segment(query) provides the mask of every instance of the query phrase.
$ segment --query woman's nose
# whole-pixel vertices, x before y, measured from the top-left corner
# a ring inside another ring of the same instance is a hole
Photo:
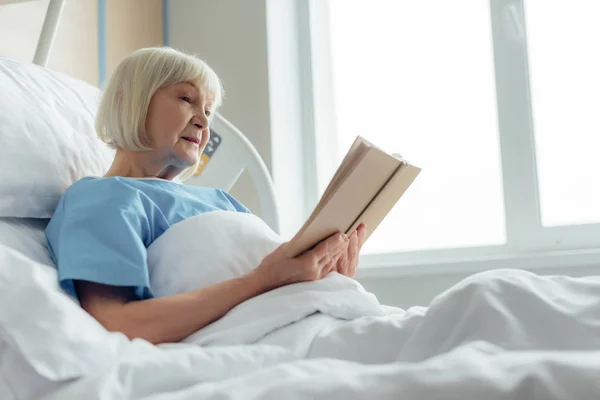
[[[203,129],[207,127],[208,125],[208,119],[205,117],[197,116],[192,120],[192,124],[195,126],[199,129]]]

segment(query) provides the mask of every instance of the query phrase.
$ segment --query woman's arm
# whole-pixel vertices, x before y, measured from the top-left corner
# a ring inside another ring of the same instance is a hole
[[[131,339],[142,338],[154,344],[169,342],[177,342],[221,317],[238,304],[265,291],[267,286],[258,274],[249,274],[240,277],[190,292],[164,297],[138,301],[133,300],[133,292],[131,288],[110,286],[84,281],[76,281],[75,285],[82,307],[102,324],[107,330],[121,332]]]
[[[154,344],[179,341],[220,318],[240,303],[264,292],[291,283],[321,279],[338,266],[338,261],[344,254],[357,252],[349,248],[350,239],[343,234],[335,234],[320,243],[312,250],[292,259],[285,257],[285,243],[265,257],[257,268],[240,277],[186,293],[145,300],[136,300],[133,295],[133,289],[106,285],[84,281],[75,281],[76,290],[82,307],[108,330],[121,332],[131,339],[142,338]]]

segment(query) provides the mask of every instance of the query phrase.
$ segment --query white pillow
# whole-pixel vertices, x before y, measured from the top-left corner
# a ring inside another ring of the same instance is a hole
[[[255,215],[245,213],[226,211],[213,211],[189,218],[172,226],[148,247],[148,264],[152,293],[157,296],[164,296],[187,292],[241,276],[258,266],[262,259],[280,245],[284,241],[265,222]]]
[[[97,372],[114,361],[119,352],[120,347],[130,342],[123,334],[109,332],[61,290],[58,284],[56,269],[34,262],[21,253],[0,244],[0,348],[8,346],[36,375],[47,381],[57,382],[85,376]],[[3,373],[4,378],[14,382],[18,377],[11,377]],[[0,353],[0,358],[8,356]]]
[[[83,176],[90,175],[100,176],[107,172],[115,152],[98,139],[95,133],[94,123],[100,90],[89,84],[33,64],[20,63],[0,56],[0,183],[0,217],[50,218],[65,188]]]
[[[50,219],[26,218],[14,218],[0,217],[0,244],[20,252],[25,255],[30,259],[36,262],[53,267],[54,265],[49,255],[47,240],[45,234],[45,229]]]

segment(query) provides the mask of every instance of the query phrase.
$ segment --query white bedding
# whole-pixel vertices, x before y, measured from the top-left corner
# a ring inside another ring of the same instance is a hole
[[[26,218],[0,217],[0,244],[9,247],[26,255],[34,261],[47,265],[53,265],[47,250],[47,243],[44,230],[49,221],[48,219]]]
[[[563,399],[596,398],[600,390],[600,314],[599,310],[600,280],[596,278],[572,279],[557,277],[540,277],[524,272],[505,270],[473,277],[437,297],[431,307],[395,312],[389,316],[354,321],[347,332],[340,331],[328,337],[322,350],[333,356],[347,356],[346,352],[355,350],[355,339],[372,331],[375,335],[360,342],[362,354],[377,353],[397,360],[386,364],[368,364],[325,358],[298,360],[278,346],[253,345],[200,348],[183,344],[166,346],[159,350],[141,342],[134,342],[103,373],[68,384],[49,395],[48,399],[80,398],[207,399],[237,398],[244,399],[363,399],[367,398],[388,399]]]
[[[236,277],[255,268],[264,256],[278,246],[282,241],[267,224],[255,215],[228,211],[215,211],[190,218],[171,227],[148,248],[148,261],[152,291],[161,295],[171,295],[185,292]],[[355,280],[334,273],[324,279],[314,282],[305,282],[281,287],[253,298],[241,304],[215,323],[188,337],[185,341],[203,346],[252,344],[269,333],[317,312],[339,319],[349,320],[364,316],[383,315],[382,308],[374,295],[368,292]]]
[[[0,57],[0,217],[51,218],[62,194],[69,185],[84,176],[102,176],[110,167],[115,153],[96,136],[94,125],[96,111],[101,91],[90,84],[58,72],[33,64]]]
[[[18,304],[28,312],[0,307],[0,347],[10,348],[0,356],[0,399],[36,397],[51,399],[140,399],[229,398],[394,399],[403,398],[568,399],[597,397],[600,387],[600,278],[543,277],[519,270],[503,270],[476,274],[436,297],[428,308],[414,307],[407,310],[383,306],[357,282],[335,273],[320,281],[286,286],[244,302],[220,320],[187,338],[184,343],[155,346],[141,340],[129,341],[121,334],[104,332],[97,323],[57,289],[54,271],[0,245],[0,304]],[[237,275],[254,266],[263,253],[279,242],[256,217],[227,213],[210,213],[171,227],[149,250],[153,288],[162,286],[161,270],[172,267],[175,276],[188,277],[185,281],[171,280],[162,289],[175,292]],[[226,256],[222,249],[236,250],[239,257]],[[20,365],[19,372],[10,366]]]

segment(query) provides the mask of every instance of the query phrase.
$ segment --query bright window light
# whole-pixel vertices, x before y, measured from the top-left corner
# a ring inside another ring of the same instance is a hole
[[[429,249],[503,244],[505,240],[504,214],[489,4],[485,1],[461,0],[430,0],[412,1],[390,0],[329,0],[333,84],[338,143],[335,156],[338,164],[356,135],[361,135],[386,150],[399,153],[422,169],[421,175],[372,236],[363,249],[363,254]],[[321,194],[333,171],[321,169],[319,178]]]
[[[598,176],[598,154],[600,147],[600,47],[598,43],[600,36],[600,2],[585,0],[571,0],[567,2],[555,0],[528,0],[524,1],[528,46],[534,128],[536,144],[542,222],[544,226],[552,226],[598,222],[600,218],[600,180]]]

